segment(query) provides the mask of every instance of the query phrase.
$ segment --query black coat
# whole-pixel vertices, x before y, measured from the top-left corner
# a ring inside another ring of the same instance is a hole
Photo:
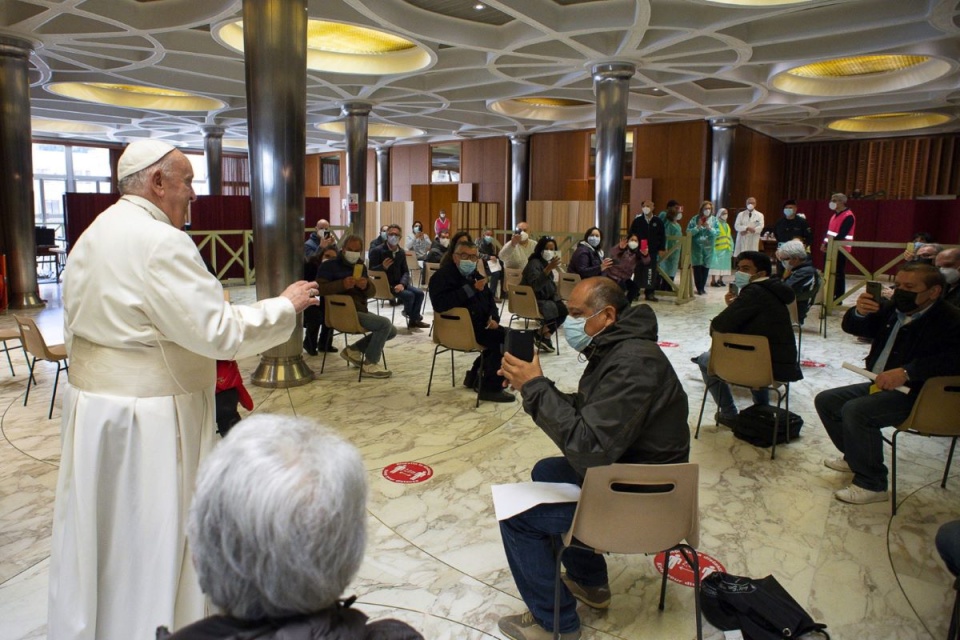
[[[794,215],[792,219],[785,216],[779,219],[774,226],[774,236],[779,243],[785,243],[798,237],[806,247],[812,243],[812,231],[807,221],[798,215]]]
[[[386,273],[391,289],[400,283],[407,289],[410,285],[410,279],[405,252],[398,244],[395,250],[391,251],[388,243],[383,243],[369,252],[369,267],[371,271],[382,271]],[[389,268],[384,268],[383,264],[384,260],[392,257],[393,262]]]
[[[469,311],[475,332],[479,334],[485,328],[490,319],[499,322],[498,307],[488,286],[481,291],[476,290],[474,283],[483,277],[476,271],[468,277],[463,277],[455,263],[451,261],[438,269],[431,278],[428,291],[434,312],[443,312],[456,307],[465,307]]]
[[[637,235],[638,239],[647,239],[649,252],[653,254],[665,249],[666,239],[664,221],[658,215],[653,215],[648,223],[644,215],[641,214],[635,218],[631,224],[628,235]]]
[[[530,286],[533,290],[535,296],[538,301],[559,301],[560,297],[556,283],[553,278],[551,273],[544,272],[548,263],[541,258],[532,254],[523,270],[521,278],[521,285]]]
[[[960,310],[938,299],[921,317],[901,327],[885,365],[885,370],[904,368],[909,378],[907,385],[915,395],[929,377],[960,375]],[[892,302],[884,300],[878,312],[860,317],[853,307],[843,316],[842,327],[844,331],[853,335],[871,338],[872,344],[866,359],[866,368],[872,370],[897,320],[897,314]]]
[[[523,408],[559,448],[574,469],[581,475],[590,467],[621,463],[665,464],[687,462],[689,454],[690,437],[687,396],[670,363],[657,344],[658,327],[655,314],[648,305],[640,305],[624,309],[615,324],[598,334],[584,352],[589,360],[575,394],[559,392],[554,382],[544,377],[536,378],[522,385]]]
[[[766,336],[770,347],[773,373],[777,381],[790,382],[802,379],[803,375],[797,363],[796,341],[787,305],[795,299],[794,291],[779,281],[767,279],[747,285],[739,293],[738,297],[711,321],[711,332]]]

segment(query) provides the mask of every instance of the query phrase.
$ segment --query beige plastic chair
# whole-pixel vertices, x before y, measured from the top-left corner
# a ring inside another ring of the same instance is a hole
[[[416,257],[416,254],[412,251],[405,251],[405,256],[411,282],[421,283],[423,275],[421,266]]]
[[[795,298],[787,306],[789,316],[792,328],[797,333],[797,363],[800,367],[801,357],[802,335],[803,327],[799,320],[798,304]]]
[[[356,308],[353,300],[350,296],[343,294],[324,295],[325,312],[324,323],[332,330],[331,341],[339,334],[344,334],[345,349],[347,345],[347,335],[367,334],[371,332],[360,324]],[[361,352],[361,362],[359,368],[358,382],[362,380],[364,354]],[[324,350],[320,374],[324,372],[327,351]],[[384,351],[381,355],[386,368],[386,356]]]
[[[0,341],[3,345],[2,351],[5,353],[12,376],[16,376],[10,355],[10,349],[22,349],[23,345],[19,328],[12,328],[10,329],[0,329]],[[16,340],[18,344],[13,346],[6,344],[12,340]]]
[[[599,553],[642,554],[665,552],[659,607],[663,611],[670,555],[676,550],[691,567],[695,578],[694,593],[698,639],[702,639],[702,627],[700,611],[700,574],[698,557],[694,548],[699,544],[698,464],[693,463],[655,465],[619,464],[592,467],[587,470],[571,528],[562,538],[563,544],[557,555],[555,580],[554,629],[559,630],[562,556],[566,549],[574,547]]]
[[[560,276],[558,292],[562,301],[568,301],[572,292],[575,287],[581,280],[580,274],[563,272]]]
[[[523,270],[515,268],[504,268],[502,273],[504,273],[501,285],[501,293],[502,299],[500,312],[503,316],[503,308],[509,299],[509,293],[511,289],[521,283]]]
[[[391,289],[387,276],[384,272],[369,271],[366,276],[375,284],[375,294],[373,300],[377,301],[378,313],[382,310],[384,302],[389,303],[395,299],[395,295]],[[391,308],[391,322],[395,321],[395,313],[396,307],[394,304]]]
[[[714,331],[708,366],[708,374],[717,377],[722,381],[734,386],[744,387],[753,391],[767,389],[777,394],[777,409],[786,398],[786,410],[789,416],[789,382],[777,382],[773,376],[771,356],[768,339],[764,336],[740,334],[725,334]],[[706,400],[709,389],[709,384],[704,391],[694,439],[698,438]],[[775,455],[779,430],[779,412],[775,420],[771,459],[775,459]],[[787,425],[787,441],[789,444],[789,425]],[[785,391],[781,391],[781,387],[785,387]]]
[[[508,309],[511,316],[507,327],[511,327],[514,320],[520,319],[524,321],[524,328],[528,328],[531,321],[536,323],[538,328],[544,326],[544,319],[539,310],[533,288],[527,285],[516,284],[511,286],[508,295]],[[559,337],[556,342],[556,352],[559,357]]]
[[[906,421],[897,426],[892,438],[891,474],[892,478],[892,515],[896,515],[897,507],[896,493],[897,489],[897,436],[904,433],[930,437],[948,437],[952,439],[940,488],[945,488],[957,440],[960,435],[960,376],[931,377],[924,384]]]
[[[451,374],[452,386],[456,387],[456,379],[454,357],[454,352],[461,352],[465,353],[480,352],[480,371],[483,372],[483,355],[484,347],[477,342],[469,312],[466,308],[457,307],[443,312],[435,313],[434,317],[433,336],[435,347],[426,396],[430,395],[431,388],[437,356],[442,353],[449,351],[451,355]],[[475,407],[479,406],[482,373],[477,379],[477,398]]]
[[[827,336],[827,314],[825,304],[825,289],[822,270],[816,270],[816,280],[815,289],[813,297],[813,301],[807,315],[809,316],[814,306],[819,306],[819,319],[820,323],[819,332],[825,339]]]
[[[20,316],[14,316],[19,328],[20,339],[28,358],[29,372],[28,383],[24,399],[24,406],[26,406],[32,384],[36,383],[34,375],[35,364],[39,359],[56,363],[57,369],[48,414],[48,419],[52,419],[52,413],[61,370],[68,371],[67,354],[64,344],[48,345],[32,319]]]

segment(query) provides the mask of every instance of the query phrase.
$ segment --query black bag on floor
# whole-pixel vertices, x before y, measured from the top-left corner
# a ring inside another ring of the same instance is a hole
[[[791,639],[815,631],[828,640],[831,636],[825,631],[826,625],[818,623],[798,604],[773,576],[757,579],[733,575],[721,572],[714,572],[701,581],[701,609],[704,617],[714,626],[721,630],[741,629],[745,640],[776,640]]]
[[[766,405],[753,405],[739,413],[733,430],[736,437],[759,447],[771,447],[773,443],[775,420],[779,414],[778,436],[777,444],[787,443],[787,428],[789,415],[789,434],[791,440],[799,436],[803,421],[801,417],[796,414],[774,406]]]

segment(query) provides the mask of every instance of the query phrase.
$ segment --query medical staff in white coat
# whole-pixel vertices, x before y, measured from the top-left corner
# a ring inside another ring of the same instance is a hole
[[[734,227],[737,232],[737,236],[734,249],[734,258],[744,251],[759,251],[759,244],[762,231],[764,227],[764,215],[756,209],[756,200],[753,196],[746,199],[746,208],[738,214]]]

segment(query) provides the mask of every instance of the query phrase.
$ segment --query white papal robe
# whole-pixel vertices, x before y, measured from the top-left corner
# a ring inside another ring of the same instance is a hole
[[[295,328],[297,314],[290,300],[275,297],[246,307],[225,303],[220,282],[207,271],[192,239],[172,225],[162,211],[142,198],[126,195],[97,217],[72,248],[63,284],[64,332],[70,364],[69,383],[63,399],[62,452],[55,505],[50,582],[48,637],[52,640],[152,640],[159,624],[177,628],[205,616],[204,602],[185,542],[185,523],[199,462],[214,444],[215,359],[235,359],[255,354],[288,340]]]

